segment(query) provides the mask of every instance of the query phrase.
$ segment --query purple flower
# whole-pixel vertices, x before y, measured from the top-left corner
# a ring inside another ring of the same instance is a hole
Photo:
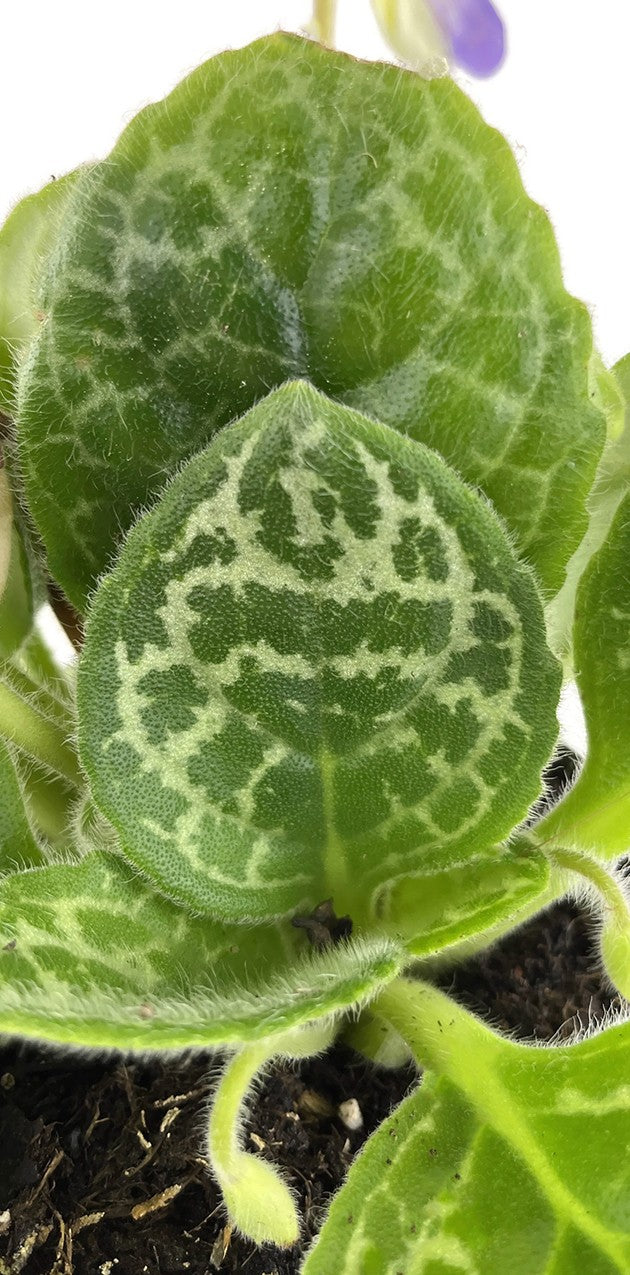
[[[427,76],[444,74],[452,62],[469,73],[479,77],[489,76],[500,67],[505,51],[505,30],[502,20],[490,0],[372,0],[372,4],[385,37],[400,59]]]
[[[429,0],[429,5],[449,46],[452,61],[474,76],[486,77],[494,73],[501,64],[505,53],[505,29],[501,19],[490,0]]]

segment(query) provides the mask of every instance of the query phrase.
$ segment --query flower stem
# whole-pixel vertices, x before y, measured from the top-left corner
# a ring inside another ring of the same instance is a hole
[[[337,0],[314,0],[313,13],[309,28],[313,35],[322,43],[328,46],[332,46],[334,39],[334,35]]]

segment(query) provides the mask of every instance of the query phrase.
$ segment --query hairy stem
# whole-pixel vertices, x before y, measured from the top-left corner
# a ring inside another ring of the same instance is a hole
[[[627,903],[619,884],[612,874],[601,861],[583,851],[561,847],[548,848],[548,857],[553,864],[562,869],[567,869],[583,878],[590,886],[594,887],[601,901],[618,923],[624,925],[628,925],[629,917]]]
[[[38,711],[36,707],[22,696],[5,678],[0,677],[0,734],[39,763],[62,776],[77,788],[83,785],[76,754],[67,737],[67,730]]]
[[[222,1192],[232,1223],[258,1244],[272,1243],[285,1248],[293,1245],[299,1237],[299,1219],[291,1193],[279,1174],[270,1164],[242,1148],[241,1129],[247,1097],[259,1072],[274,1056],[301,1057],[319,1052],[330,1043],[335,1028],[329,1021],[314,1023],[286,1034],[244,1046],[234,1055],[224,1071],[216,1091],[208,1125],[208,1152],[211,1165]]]

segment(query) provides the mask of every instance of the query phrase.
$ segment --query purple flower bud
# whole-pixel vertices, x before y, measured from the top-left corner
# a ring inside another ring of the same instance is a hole
[[[505,53],[505,29],[502,21],[490,0],[429,0],[430,6],[449,46],[453,60],[464,70],[477,77],[487,77],[499,68]]]

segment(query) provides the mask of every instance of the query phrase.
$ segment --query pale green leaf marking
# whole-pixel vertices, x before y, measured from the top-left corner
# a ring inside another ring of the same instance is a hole
[[[492,935],[495,927],[503,923],[513,924],[521,909],[541,907],[546,903],[550,879],[549,862],[542,853],[521,842],[497,848],[468,861],[464,867],[448,868],[398,882],[388,893],[387,929],[404,937],[408,951],[420,957],[428,957],[458,946],[469,939],[480,938],[486,931]]]
[[[630,1137],[630,1024],[623,1024],[579,1045],[539,1049],[502,1040],[441,993],[422,985],[395,983],[380,997],[376,1007],[404,1034],[424,1064],[437,1070],[426,1072],[421,1086],[374,1134],[351,1169],[347,1183],[335,1199],[322,1232],[304,1266],[302,1275],[401,1275],[575,1275],[579,1269],[601,1275],[625,1275],[630,1267],[630,1164],[626,1153]]]
[[[586,530],[585,501],[604,440],[604,412],[589,398],[592,339],[588,313],[564,292],[554,237],[545,212],[526,197],[512,152],[450,79],[429,81],[391,66],[364,64],[291,36],[275,35],[245,49],[220,55],[197,70],[164,101],[145,110],[131,123],[108,159],[85,178],[40,302],[46,320],[22,381],[19,433],[29,503],[47,545],[53,571],[81,609],[122,533],[174,469],[278,383],[296,377],[436,448],[463,476],[488,494],[551,593],[562,585],[565,564]]]
[[[78,174],[78,170],[44,186],[38,193],[26,197],[13,210],[0,230],[0,407],[11,412],[15,405],[15,382],[18,363],[28,345],[37,332],[43,317],[39,309],[38,297],[42,272],[47,258],[55,245],[61,221]]]
[[[25,807],[22,789],[18,776],[10,746],[0,737],[0,875],[11,871],[40,863],[42,859],[42,854],[32,831]]]
[[[607,538],[584,574],[578,593],[574,638],[576,676],[585,715],[588,735],[588,752],[585,765],[574,787],[565,799],[539,827],[540,838],[552,837],[558,841],[596,851],[610,857],[626,852],[630,845],[630,497],[628,493],[619,506]]]
[[[94,851],[77,864],[43,868],[7,877],[0,884],[0,1032],[86,1047],[140,1050],[201,1048],[264,1038],[365,1001],[398,972],[401,950],[393,941],[378,938],[336,945],[321,953],[304,953],[303,936],[277,926],[249,928],[222,926],[206,918],[194,918],[153,892],[120,856]]]
[[[326,399],[305,383],[293,383],[272,394],[195,458],[130,534],[118,565],[97,592],[79,673],[80,750],[96,800],[120,834],[124,851],[165,893],[194,908],[239,921],[313,906],[332,893],[337,909],[361,920],[387,913],[387,889],[398,879],[463,863],[506,837],[538,793],[542,766],[555,740],[559,668],[545,645],[541,608],[529,569],[518,563],[492,510],[429,449]]]

